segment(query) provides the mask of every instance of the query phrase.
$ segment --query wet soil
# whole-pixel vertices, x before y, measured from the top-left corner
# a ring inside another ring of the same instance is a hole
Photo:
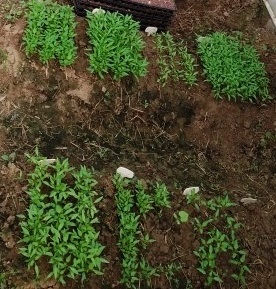
[[[169,283],[164,275],[152,281],[152,288],[185,288],[187,279],[191,280],[194,288],[204,288],[204,280],[196,269],[196,259],[192,252],[200,243],[190,223],[175,226],[173,218],[174,211],[187,208],[193,214],[193,208],[188,208],[182,193],[185,188],[191,186],[200,186],[205,197],[220,195],[226,190],[237,205],[231,212],[244,226],[239,232],[239,237],[248,254],[248,262],[251,272],[247,277],[247,288],[262,289],[276,288],[276,237],[275,233],[276,219],[276,104],[274,99],[267,103],[235,103],[224,100],[215,100],[209,85],[202,76],[202,68],[198,59],[199,81],[197,86],[190,88],[181,83],[170,82],[162,89],[156,82],[158,73],[155,61],[157,55],[151,38],[144,37],[146,42],[145,55],[151,59],[148,76],[138,81],[131,76],[116,83],[110,77],[100,80],[86,70],[88,66],[86,52],[88,40],[85,34],[86,24],[84,19],[78,18],[78,29],[77,38],[79,59],[72,67],[62,71],[55,63],[51,63],[47,69],[41,65],[36,57],[26,58],[22,45],[22,37],[26,21],[22,17],[13,23],[7,22],[2,12],[0,32],[0,47],[6,57],[0,58],[0,156],[16,152],[16,158],[9,162],[0,160],[0,271],[8,273],[5,288],[81,288],[79,280],[71,281],[64,287],[52,280],[45,280],[49,267],[45,259],[40,265],[44,273],[40,281],[36,281],[32,270],[27,270],[25,260],[19,253],[21,233],[16,215],[25,211],[28,204],[26,192],[26,178],[32,167],[26,161],[25,153],[31,153],[36,146],[44,156],[51,158],[68,158],[71,164],[77,167],[84,165],[94,168],[99,183],[97,188],[104,196],[101,206],[101,241],[106,247],[104,254],[109,261],[103,277],[92,277],[84,283],[83,288],[123,288],[120,284],[120,255],[116,245],[118,238],[118,225],[115,211],[114,194],[111,178],[118,166],[125,166],[134,171],[137,177],[149,181],[161,180],[167,184],[172,194],[172,209],[164,212],[163,219],[154,214],[143,224],[156,240],[145,255],[152,265],[167,264],[175,260],[182,264],[182,270],[179,275],[179,287]],[[258,50],[265,65],[270,81],[270,96],[276,97],[276,36],[269,23],[269,19],[261,1],[255,0],[238,1],[216,0],[203,1],[177,0],[177,11],[169,31],[177,38],[185,39],[191,52],[195,55],[196,48],[195,41],[196,34],[205,34],[212,31],[240,31]],[[257,198],[256,204],[240,205],[240,199],[244,197]],[[229,282],[216,288],[240,288],[237,284]]]

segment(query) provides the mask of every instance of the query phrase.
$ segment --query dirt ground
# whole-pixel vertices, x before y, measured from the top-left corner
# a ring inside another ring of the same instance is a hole
[[[225,100],[215,100],[209,84],[203,81],[201,65],[198,60],[199,81],[197,86],[190,88],[181,83],[172,82],[161,88],[157,83],[156,52],[153,48],[152,39],[145,36],[147,44],[145,55],[151,60],[148,76],[138,81],[130,77],[117,82],[108,77],[102,80],[89,73],[86,52],[88,40],[85,34],[86,24],[84,19],[78,18],[77,39],[79,59],[72,67],[62,71],[54,62],[47,69],[41,65],[36,57],[26,58],[22,44],[25,21],[22,16],[14,22],[7,21],[4,16],[8,9],[3,6],[17,3],[10,0],[2,0],[0,26],[0,60],[0,156],[15,153],[15,159],[10,162],[0,160],[0,271],[9,273],[5,288],[64,288],[52,280],[41,280],[36,282],[32,270],[27,270],[24,258],[18,254],[19,246],[18,241],[21,235],[16,215],[25,211],[28,201],[26,194],[26,176],[31,169],[24,154],[32,152],[36,146],[45,157],[67,157],[73,166],[87,165],[94,168],[99,182],[98,188],[103,194],[104,198],[101,204],[101,241],[106,247],[104,254],[109,261],[103,277],[92,277],[84,284],[84,288],[123,288],[118,282],[120,278],[119,253],[117,247],[117,225],[111,178],[117,167],[123,165],[133,170],[138,178],[153,181],[159,179],[166,183],[172,192],[173,209],[165,212],[163,220],[152,216],[149,225],[156,240],[146,257],[154,265],[175,260],[182,263],[182,271],[179,277],[180,286],[175,288],[186,288],[185,279],[191,280],[194,288],[204,288],[202,276],[196,271],[196,259],[193,252],[199,243],[191,225],[183,224],[180,229],[173,224],[172,212],[187,205],[182,193],[186,187],[199,185],[207,197],[222,194],[225,190],[237,204],[232,213],[244,226],[239,232],[239,237],[248,254],[248,262],[251,272],[247,277],[247,289],[276,289],[276,118],[276,104],[275,99],[265,103],[236,103]],[[270,80],[270,94],[274,99],[276,94],[276,37],[261,0],[176,0],[177,11],[169,31],[176,37],[186,40],[191,52],[195,54],[196,48],[195,40],[196,34],[205,34],[212,31],[241,31],[260,53]],[[171,288],[164,276],[153,281],[153,288]],[[257,198],[256,204],[241,205],[239,201],[244,197]],[[81,288],[78,281],[69,281],[65,288]],[[238,288],[236,284],[229,282],[218,288]],[[47,274],[47,264],[42,261],[41,266]]]

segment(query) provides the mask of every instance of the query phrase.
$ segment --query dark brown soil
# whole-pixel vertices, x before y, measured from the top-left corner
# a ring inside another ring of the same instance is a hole
[[[22,17],[14,23],[8,23],[4,18],[4,11],[0,20],[0,48],[7,52],[8,59],[0,64],[0,155],[16,153],[15,160],[9,163],[0,160],[0,270],[7,273],[6,288],[81,288],[79,280],[71,281],[65,286],[44,278],[36,282],[32,269],[28,271],[23,257],[18,253],[21,234],[16,215],[25,211],[28,204],[26,193],[26,178],[31,169],[24,154],[32,152],[37,145],[43,156],[68,158],[71,164],[77,167],[81,165],[93,166],[99,181],[97,189],[104,194],[100,205],[101,241],[106,247],[104,253],[109,262],[102,277],[92,277],[84,283],[83,288],[99,289],[110,288],[123,288],[120,284],[120,255],[116,245],[118,238],[118,226],[111,178],[118,166],[125,166],[133,170],[138,178],[154,181],[159,179],[166,183],[172,192],[172,210],[165,210],[162,219],[153,213],[143,225],[156,240],[145,255],[152,265],[166,264],[175,261],[182,263],[182,271],[179,275],[180,286],[171,285],[164,275],[152,281],[152,288],[185,288],[186,280],[191,280],[194,288],[204,288],[204,280],[196,269],[196,260],[193,251],[200,243],[190,223],[175,226],[173,212],[184,208],[194,215],[193,209],[188,207],[182,192],[188,186],[199,186],[207,198],[227,192],[238,205],[230,212],[245,226],[239,232],[239,237],[248,254],[247,258],[251,273],[247,275],[247,289],[276,289],[276,202],[276,105],[275,100],[262,104],[236,103],[225,100],[215,100],[209,84],[204,81],[199,61],[199,82],[197,86],[190,88],[181,83],[171,82],[161,89],[157,83],[156,52],[151,38],[145,38],[147,45],[144,53],[151,61],[147,77],[138,81],[130,77],[117,82],[108,77],[101,81],[89,73],[86,51],[88,41],[85,34],[86,24],[84,19],[79,18],[77,38],[79,58],[74,66],[63,71],[53,62],[46,70],[35,57],[27,59],[21,45],[25,22]],[[178,9],[169,31],[176,37],[186,40],[191,52],[195,54],[196,49],[195,40],[196,34],[205,34],[212,31],[242,31],[247,39],[259,50],[270,80],[270,96],[276,97],[276,36],[267,23],[269,19],[261,0],[211,0],[207,1],[179,0],[175,2]],[[258,199],[254,205],[240,205],[240,199],[249,196]],[[229,281],[217,288],[240,288],[237,284]],[[40,265],[45,277],[50,267],[44,259]],[[10,4],[10,0],[1,1]]]

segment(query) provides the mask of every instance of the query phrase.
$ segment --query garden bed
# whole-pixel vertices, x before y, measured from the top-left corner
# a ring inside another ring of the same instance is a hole
[[[25,153],[33,153],[36,146],[42,155],[48,158],[68,158],[70,164],[78,169],[83,165],[94,168],[95,177],[98,182],[94,189],[103,199],[97,205],[99,222],[94,229],[100,232],[99,243],[105,246],[103,256],[109,263],[103,265],[104,276],[89,275],[83,286],[90,289],[125,288],[120,282],[123,254],[119,246],[119,215],[117,211],[116,194],[113,178],[117,168],[122,165],[133,171],[150,192],[156,181],[165,183],[170,193],[170,208],[164,208],[161,215],[158,209],[151,211],[141,222],[141,229],[148,233],[155,241],[140,253],[155,268],[162,264],[165,269],[159,277],[152,278],[150,288],[232,288],[241,288],[231,276],[233,269],[226,261],[229,255],[222,255],[218,260],[218,267],[229,273],[222,284],[204,285],[206,278],[198,270],[198,257],[193,253],[201,248],[201,238],[190,221],[177,224],[174,214],[185,210],[191,219],[202,218],[211,212],[203,208],[200,213],[193,204],[188,204],[183,192],[187,187],[199,185],[203,200],[223,196],[226,191],[230,199],[238,205],[229,208],[225,211],[243,225],[237,232],[239,243],[246,252],[246,263],[251,271],[246,277],[247,289],[271,289],[276,287],[275,261],[276,257],[275,244],[276,130],[275,105],[276,87],[276,36],[265,28],[268,18],[263,5],[258,1],[206,1],[204,8],[201,2],[178,0],[176,4],[178,9],[170,28],[171,33],[175,39],[184,39],[197,65],[197,85],[193,86],[171,79],[163,86],[157,82],[159,70],[156,61],[159,56],[152,38],[142,35],[146,45],[143,55],[149,60],[148,75],[138,80],[130,76],[117,81],[107,75],[101,80],[87,70],[89,66],[86,48],[91,48],[86,33],[87,21],[78,16],[77,36],[78,58],[73,66],[61,69],[57,61],[49,62],[46,76],[46,65],[41,64],[37,56],[27,58],[22,48],[22,38],[26,22],[21,16],[14,22],[7,22],[4,16],[12,12],[1,5],[0,59],[1,63],[0,96],[0,171],[0,270],[0,287],[28,289],[35,288],[82,288],[80,280],[67,279],[67,284],[63,285],[46,277],[52,270],[46,257],[37,262],[42,276],[36,281],[34,269],[27,270],[26,258],[19,253],[22,244],[17,243],[23,236],[17,215],[25,214],[31,200],[27,193],[27,178],[35,167],[27,161]],[[196,36],[204,36],[216,31],[241,31],[246,41],[255,46],[265,66],[269,80],[269,94],[273,99],[260,103],[252,103],[215,98],[211,85],[205,81],[202,64],[197,54]],[[244,197],[258,199],[256,203],[244,205],[239,201]],[[4,0],[9,8],[18,1]],[[223,222],[215,224],[219,229],[224,230]],[[68,177],[68,185],[73,185],[72,178]],[[147,283],[141,283],[140,288],[147,288]]]

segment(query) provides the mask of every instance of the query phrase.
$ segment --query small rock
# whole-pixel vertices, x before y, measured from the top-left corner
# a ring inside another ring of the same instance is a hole
[[[222,14],[226,17],[229,17],[231,15],[227,12],[225,12]]]
[[[120,167],[115,171],[119,174],[124,178],[127,178],[132,179],[134,176],[134,172],[132,172],[132,171],[128,169],[123,167]]]
[[[79,44],[81,47],[85,47],[86,45],[87,44],[83,41],[81,40],[80,39]]]
[[[249,129],[251,125],[251,122],[247,120],[244,122],[244,127],[247,129]]]
[[[168,246],[163,244],[163,245],[160,246],[160,252],[166,254],[169,252],[169,247]]]
[[[146,28],[145,31],[147,34],[147,36],[155,35],[158,29],[156,28],[158,27],[150,27],[150,26]]]
[[[44,160],[41,160],[38,162],[44,165],[47,165],[52,164],[56,162],[56,159],[42,159]]]
[[[195,194],[199,192],[199,187],[189,187],[185,189],[183,193],[183,195],[187,195],[185,196],[190,195],[193,194],[191,193]]]
[[[250,197],[248,198],[243,198],[239,201],[242,203],[246,205],[248,204],[252,204],[257,202],[257,199],[254,199]]]
[[[14,240],[12,240],[5,243],[6,248],[11,249],[13,249],[14,248],[16,244]]]
[[[38,103],[42,103],[46,101],[47,101],[47,96],[44,94],[40,93],[37,97],[36,102]]]
[[[177,235],[173,238],[175,239],[175,243],[179,244],[183,243],[183,236],[179,235]]]
[[[9,234],[3,238],[2,236],[2,239],[5,243],[6,248],[11,249],[15,247],[16,243],[14,240],[13,236],[11,235],[13,234]]]
[[[57,282],[55,281],[57,280],[51,279],[47,279],[40,283],[40,286],[42,289],[47,288],[54,287]]]
[[[100,234],[105,237],[109,237],[113,235],[109,232],[105,230]]]
[[[100,8],[96,8],[92,10],[92,14],[102,14],[100,13],[104,14],[105,12],[106,11]]]
[[[194,250],[198,249],[200,245],[200,242],[197,240],[195,240],[192,245]]]
[[[9,225],[13,225],[15,221],[15,216],[11,215],[6,219],[8,220],[6,220]]]
[[[8,24],[4,26],[4,30],[8,32],[11,30],[11,24]]]
[[[9,223],[5,222],[2,228],[4,229],[8,229],[9,227]]]

